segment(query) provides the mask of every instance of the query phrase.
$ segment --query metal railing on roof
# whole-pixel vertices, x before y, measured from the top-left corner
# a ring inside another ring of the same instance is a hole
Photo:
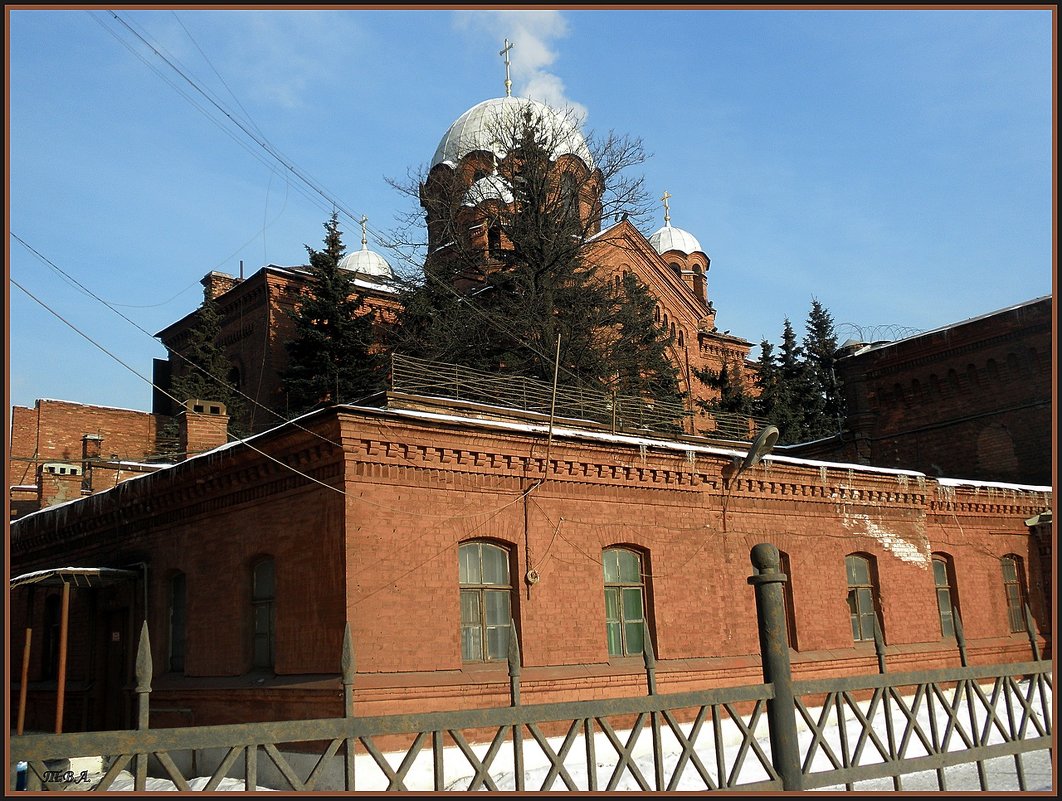
[[[653,399],[570,386],[557,386],[554,410],[553,385],[543,381],[513,374],[493,374],[454,364],[431,361],[392,353],[390,385],[393,392],[414,395],[435,397],[512,409],[549,416],[552,408],[556,417],[587,421],[606,426],[613,431],[647,431],[666,434],[680,434],[685,430],[690,413],[681,402]],[[767,421],[735,414],[717,413],[708,416],[707,429],[714,436],[745,441],[751,440]]]

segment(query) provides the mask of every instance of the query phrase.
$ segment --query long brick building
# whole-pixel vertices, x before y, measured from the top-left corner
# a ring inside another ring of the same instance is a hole
[[[12,554],[18,574],[69,565],[131,569],[129,582],[73,591],[67,726],[89,728],[119,724],[131,668],[130,636],[143,617],[153,634],[153,726],[340,714],[338,659],[344,623],[350,623],[357,661],[359,709],[368,714],[503,703],[508,682],[503,659],[510,615],[520,638],[525,699],[534,702],[637,692],[643,636],[654,638],[662,687],[668,691],[755,681],[759,670],[753,597],[745,581],[752,544],[773,541],[789,560],[792,656],[798,677],[874,670],[873,619],[879,618],[893,669],[928,668],[958,663],[951,611],[937,604],[943,588],[962,617],[972,661],[1026,659],[1030,648],[1020,607],[1028,600],[1041,633],[1051,631],[1042,582],[1049,572],[1025,521],[1051,508],[1051,489],[933,479],[919,473],[769,456],[753,469],[736,475],[739,451],[698,438],[650,439],[559,421],[550,435],[546,421],[482,408],[436,409],[333,407],[77,501],[27,515],[12,527]],[[56,589],[30,584],[12,591],[13,642],[26,624],[45,636],[33,652],[31,709],[47,718],[54,706]],[[103,681],[105,668],[125,671]]]

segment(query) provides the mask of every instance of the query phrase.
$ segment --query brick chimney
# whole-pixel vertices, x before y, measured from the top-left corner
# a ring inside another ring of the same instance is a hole
[[[103,437],[97,434],[84,434],[82,438],[83,447],[82,452],[83,489],[92,490],[92,472],[93,462],[97,461],[101,455]]]
[[[185,408],[177,415],[178,425],[179,449],[186,458],[222,445],[228,441],[227,434],[228,417],[225,405],[219,402],[190,399],[185,402]]]
[[[41,509],[76,499],[82,498],[82,486],[83,474],[81,465],[60,462],[47,462],[40,465],[37,478],[38,492],[38,502]]]
[[[229,274],[217,271],[212,271],[205,276],[201,281],[204,287],[204,299],[214,299],[227,292],[243,280],[237,278]]]

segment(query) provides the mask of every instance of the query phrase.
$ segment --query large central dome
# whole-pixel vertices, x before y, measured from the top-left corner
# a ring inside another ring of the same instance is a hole
[[[524,98],[507,96],[484,101],[470,108],[453,123],[442,138],[432,159],[429,169],[443,162],[455,164],[463,157],[476,150],[492,152],[501,159],[506,153],[503,144],[498,141],[497,132],[511,129],[512,122],[520,119],[525,110],[530,109],[532,119],[550,128],[555,147],[554,158],[563,155],[573,155],[579,157],[592,170],[593,162],[585,140],[571,118],[540,102]]]

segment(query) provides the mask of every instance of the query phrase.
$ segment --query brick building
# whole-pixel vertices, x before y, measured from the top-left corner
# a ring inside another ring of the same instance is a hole
[[[206,293],[219,301],[231,382],[257,401],[248,441],[225,444],[225,411],[196,400],[181,416],[183,461],[162,462],[158,431],[175,409],[159,396],[152,414],[47,401],[13,412],[9,471],[27,504],[10,530],[13,577],[70,566],[122,570],[107,581],[89,579],[72,593],[65,729],[106,728],[130,723],[133,634],[146,619],[153,646],[152,726],[159,726],[339,715],[338,659],[344,625],[350,624],[356,654],[359,715],[506,704],[505,644],[512,617],[523,658],[522,695],[528,703],[640,693],[644,636],[654,639],[660,692],[757,682],[760,671],[748,553],[756,542],[773,541],[785,554],[793,664],[799,679],[877,670],[871,630],[880,622],[891,670],[957,665],[953,610],[937,604],[949,597],[964,623],[971,662],[1022,661],[1030,655],[1022,608],[1026,601],[1049,649],[1050,522],[1053,493],[1045,482],[978,483],[905,469],[770,454],[749,470],[737,472],[748,443],[691,436],[636,436],[568,418],[551,427],[543,417],[504,408],[389,396],[384,407],[337,405],[288,422],[281,384],[292,307],[306,279],[303,268],[267,266],[245,280],[215,272],[203,278]],[[672,227],[666,206],[664,226],[647,237],[625,219],[597,232],[589,245],[593,263],[609,279],[633,271],[658,299],[657,317],[674,336],[671,354],[688,390],[705,391],[688,378],[696,367],[744,366],[750,343],[717,330],[707,288],[708,256],[691,233]],[[32,629],[29,727],[49,725],[56,691],[59,589],[31,576],[11,592],[11,652],[21,649],[24,627]],[[474,195],[468,223],[507,190],[488,179],[476,121],[490,101],[458,119],[442,139],[428,176],[453,171]],[[397,308],[386,262],[368,255],[364,244],[347,264],[384,325]],[[195,311],[158,334],[167,347],[179,351],[195,319]],[[158,362],[156,382],[165,388],[176,364]],[[559,166],[583,159],[575,137]],[[486,228],[479,246],[497,247]]]
[[[506,626],[511,615],[521,640],[524,697],[529,703],[639,692],[642,637],[653,636],[662,692],[752,682],[760,671],[747,553],[756,542],[773,541],[788,559],[794,668],[798,678],[875,670],[871,622],[878,615],[894,671],[957,664],[950,612],[935,601],[945,588],[962,617],[973,662],[1027,659],[1030,646],[1017,605],[1028,600],[1043,637],[1048,637],[1043,556],[1025,521],[1051,508],[1050,488],[978,485],[902,471],[767,456],[759,465],[737,475],[738,450],[701,438],[646,439],[559,420],[550,438],[545,421],[497,409],[368,408],[341,406],[319,411],[240,443],[230,444],[78,501],[27,515],[11,526],[12,567],[18,575],[65,564],[133,570],[137,580],[73,593],[66,724],[71,728],[115,725],[128,689],[103,672],[132,669],[129,637],[145,617],[153,636],[153,726],[340,714],[338,658],[344,624],[350,623],[356,655],[359,711],[370,714],[504,703]],[[23,625],[45,634],[32,651],[31,712],[53,715],[56,589],[29,584],[12,592],[13,645],[20,646]]]
[[[846,355],[836,362],[848,409],[844,432],[838,437],[794,447],[791,452],[823,458],[839,458],[866,464],[903,467],[937,475],[959,475],[974,479],[1045,484],[1052,482],[1052,298],[1048,296],[893,342],[868,344],[846,342]]]

